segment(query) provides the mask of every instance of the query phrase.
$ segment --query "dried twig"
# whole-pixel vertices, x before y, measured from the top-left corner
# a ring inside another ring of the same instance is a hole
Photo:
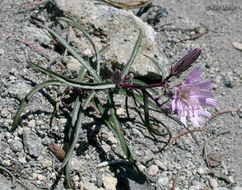
[[[217,117],[218,116],[222,115],[222,114],[235,112],[242,113],[242,111],[238,110],[233,110],[235,111],[231,110],[226,110],[228,111],[219,112],[212,116],[210,119],[211,120]]]
[[[175,31],[190,32],[197,31],[198,27],[194,28],[182,28],[174,27],[176,28],[172,27],[167,27],[163,25],[164,26],[155,26],[153,27],[157,32],[166,30],[167,31]],[[168,25],[167,23],[166,25]]]
[[[119,2],[112,0],[101,0],[115,7],[122,9],[132,9],[144,7],[152,3],[153,0],[143,0],[132,2]]]
[[[199,131],[205,131],[205,129],[191,129],[193,130],[186,131],[179,134],[172,139],[168,145],[168,151],[170,149],[174,141],[175,141],[180,137],[192,132]]]
[[[181,39],[179,42],[182,42],[190,40],[194,40],[199,38],[208,32],[208,28],[206,28],[205,31],[202,32],[198,34],[188,38]]]
[[[178,176],[178,173],[177,173],[173,182],[171,190],[175,190],[175,187]]]
[[[197,33],[199,28],[200,27],[192,28],[185,29],[181,28],[165,27],[166,26],[159,27],[161,26],[156,26],[153,28],[157,31],[176,31],[189,32],[193,32],[193,31]],[[202,36],[208,32],[208,28],[206,27],[204,31],[199,33],[196,35],[192,36],[188,38],[185,38],[178,41],[180,42],[185,42],[183,41],[193,40],[197,39]]]
[[[48,58],[49,60],[53,58],[47,53],[47,52],[40,48],[32,44],[21,39],[16,37],[16,36],[9,34],[7,34],[7,36],[20,42],[36,50],[42,55]]]
[[[9,170],[2,166],[0,166],[0,170],[3,171],[9,175],[12,179],[12,184],[15,184],[15,177],[14,176]]]
[[[36,1],[31,3],[27,3],[21,6],[22,9],[32,6],[38,6],[42,4],[46,1],[48,0],[42,0],[40,1]]]
[[[0,166],[0,170],[3,171],[9,175],[12,179],[12,184],[15,185],[16,185],[16,181],[18,183],[27,190],[30,190],[30,188],[28,187],[19,180],[18,181],[15,177],[9,170],[2,166]]]

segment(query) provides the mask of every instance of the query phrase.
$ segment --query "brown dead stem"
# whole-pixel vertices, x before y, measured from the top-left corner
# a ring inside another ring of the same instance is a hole
[[[174,179],[171,190],[175,190],[175,187],[178,176],[178,173],[177,173]]]
[[[179,134],[172,139],[168,145],[168,151],[170,149],[174,141],[175,141],[182,136],[183,136],[192,132],[201,131],[205,131],[205,129],[191,129],[191,130],[183,132]]]
[[[124,9],[132,9],[144,7],[152,3],[153,0],[143,0],[132,2],[122,2],[111,0],[101,0],[117,8]]]
[[[235,112],[242,113],[242,111],[238,110],[233,110],[235,111],[231,110],[226,110],[228,111],[219,112],[213,115],[210,119],[211,120],[217,117],[218,116],[222,115],[223,114]]]
[[[38,6],[42,4],[48,0],[42,0],[40,1],[35,1],[31,3],[27,3],[21,6],[22,9],[32,6]]]

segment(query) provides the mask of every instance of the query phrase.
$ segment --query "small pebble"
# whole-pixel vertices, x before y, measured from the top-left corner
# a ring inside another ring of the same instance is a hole
[[[197,174],[198,173],[201,175],[206,174],[208,170],[208,168],[199,167],[197,170]]]
[[[60,118],[59,121],[60,124],[66,124],[67,123],[67,119],[65,118]]]
[[[227,188],[223,187],[219,187],[217,188],[212,189],[214,190],[229,190]]]
[[[35,120],[33,120],[33,119],[28,122],[28,127],[31,128],[35,128],[36,125]]]
[[[22,156],[24,157],[20,157],[18,160],[19,162],[23,164],[27,163],[26,158],[27,157]]]
[[[105,144],[101,146],[102,148],[106,153],[110,151],[111,149],[111,147],[107,144]]]
[[[20,141],[9,139],[8,142],[11,149],[16,152],[20,152],[23,148],[23,145]]]
[[[79,181],[80,179],[78,175],[74,175],[76,176],[72,177],[72,180],[75,182]]]
[[[242,43],[234,42],[232,44],[234,47],[235,48],[242,51]]]
[[[166,171],[167,169],[167,164],[164,162],[159,161],[161,160],[156,160],[154,161],[155,165],[157,165],[161,170]]]
[[[169,178],[167,177],[162,177],[158,179],[158,184],[160,187],[167,186],[169,183]]]
[[[52,167],[52,161],[50,160],[41,160],[40,162],[43,168],[48,168]]]
[[[231,183],[234,184],[235,182],[233,177],[231,176],[228,177],[228,178]]]
[[[3,55],[4,55],[5,51],[4,53],[4,49],[0,48],[0,56]]]
[[[209,183],[212,188],[217,188],[218,187],[218,183],[216,179],[212,178],[210,180],[209,178]]]
[[[25,128],[23,131],[23,136],[24,148],[25,152],[27,152],[30,156],[37,157],[39,156],[43,148],[43,144],[42,146],[41,142],[36,134],[32,132],[29,128]]]
[[[139,163],[138,168],[139,168],[141,172],[146,172],[146,167],[144,165],[140,164]]]
[[[2,108],[1,115],[3,118],[7,118],[8,115],[10,115],[10,113],[7,108],[4,108],[3,110]]]
[[[106,190],[116,190],[117,180],[117,178],[110,176],[104,176],[106,175],[102,176],[102,182],[105,189]]]
[[[154,165],[151,165],[148,169],[148,174],[152,176],[157,175],[157,174],[159,170],[158,166]]]
[[[78,160],[75,158],[73,158],[71,162],[71,166],[73,169],[74,170],[80,172],[82,169],[82,165],[83,165],[81,161],[82,160]]]

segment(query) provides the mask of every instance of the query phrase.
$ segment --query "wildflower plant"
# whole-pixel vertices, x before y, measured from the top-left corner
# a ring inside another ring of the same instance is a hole
[[[135,79],[129,71],[138,53],[142,38],[142,31],[140,30],[138,38],[134,46],[133,51],[129,60],[123,69],[114,71],[112,80],[103,81],[100,75],[100,60],[102,55],[107,51],[106,47],[99,50],[90,36],[82,27],[70,19],[64,18],[59,19],[73,25],[83,32],[94,48],[95,54],[87,61],[80,56],[62,37],[49,28],[42,26],[51,34],[80,62],[82,66],[77,78],[73,80],[42,67],[32,63],[29,65],[40,71],[55,78],[55,80],[49,80],[34,87],[26,96],[22,101],[18,111],[14,118],[11,131],[13,131],[17,128],[21,114],[28,102],[34,94],[43,88],[49,86],[68,86],[78,90],[85,94],[85,96],[80,94],[76,99],[72,111],[70,115],[72,119],[69,133],[69,137],[71,144],[63,162],[61,164],[60,169],[65,168],[67,181],[69,188],[72,188],[71,180],[70,176],[72,155],[78,140],[84,117],[85,111],[91,103],[98,109],[106,126],[109,128],[120,141],[123,150],[129,162],[137,172],[139,172],[134,154],[126,142],[120,121],[116,112],[114,99],[115,95],[120,94],[126,97],[126,108],[128,116],[128,98],[132,98],[136,104],[138,103],[143,106],[144,124],[148,131],[153,135],[164,135],[152,128],[149,110],[154,110],[171,118],[175,119],[172,115],[178,115],[182,125],[186,125],[186,119],[189,118],[195,126],[199,126],[199,124],[204,122],[200,117],[208,118],[211,115],[201,106],[215,106],[217,102],[212,98],[214,94],[209,91],[213,86],[210,80],[201,81],[201,76],[202,70],[198,68],[191,72],[184,83],[177,85],[173,91],[169,84],[172,77],[179,77],[184,71],[188,69],[201,53],[202,51],[199,47],[190,52],[175,64],[171,66],[170,74],[157,83],[147,84],[139,80]],[[107,99],[107,103],[103,105],[96,95],[101,91],[105,92]],[[90,75],[93,79],[94,83],[84,83],[83,81],[86,75]],[[170,102],[160,102],[160,96],[167,96]],[[162,89],[163,94],[161,95],[155,89],[158,87]],[[148,57],[152,61],[157,64],[155,59]]]

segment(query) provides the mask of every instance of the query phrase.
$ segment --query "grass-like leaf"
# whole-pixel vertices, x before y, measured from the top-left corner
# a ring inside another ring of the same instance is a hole
[[[97,69],[96,69],[98,74],[100,74],[100,55],[97,47],[91,37],[86,31],[85,29],[78,24],[72,20],[67,18],[61,17],[57,19],[64,21],[65,21],[70,23],[76,27],[83,32],[84,35],[88,38],[92,45],[94,49],[96,55]]]
[[[79,115],[76,126],[75,133],[72,143],[66,155],[64,160],[61,165],[60,168],[61,169],[65,167],[68,161],[71,157],[74,149],[79,137],[80,131],[82,125],[84,114],[84,112],[83,112],[88,106],[90,102],[95,95],[95,91],[93,91],[83,103],[82,107],[82,111],[79,114]]]
[[[69,189],[74,189],[71,182],[71,174],[70,176],[71,168],[71,159],[72,161],[71,156],[67,163],[65,169],[67,184]]]
[[[38,25],[44,28],[54,36],[68,51],[78,60],[87,71],[89,71],[89,73],[93,76],[96,81],[101,82],[101,78],[97,73],[91,66],[88,62],[83,59],[71,46],[59,35],[49,28],[42,25],[38,23]]]
[[[156,59],[144,54],[144,56],[151,60],[158,68],[160,71],[162,75],[163,80],[166,76],[165,77],[166,73],[164,69],[161,65]]]
[[[146,128],[147,128],[150,133],[153,134],[160,136],[163,136],[163,134],[161,134],[153,129],[151,126],[150,121],[149,110],[149,106],[148,95],[145,90],[141,92],[143,92],[143,97],[144,109],[145,123],[144,123]]]
[[[141,28],[139,31],[139,35],[135,45],[131,56],[128,62],[125,66],[123,70],[122,69],[122,74],[121,78],[124,79],[124,78],[128,73],[137,55],[142,39],[143,36]]]
[[[110,92],[108,98],[110,103],[112,107],[110,108],[110,112],[113,125],[114,125],[119,139],[123,150],[129,161],[131,165],[132,165],[136,172],[140,172],[136,164],[136,162],[135,158],[132,153],[132,152],[127,144],[122,131],[120,122],[119,121],[117,117],[115,112],[113,98],[111,93]]]
[[[35,64],[29,62],[30,65],[39,70],[51,76],[52,76],[58,80],[70,86],[78,88],[94,90],[100,90],[112,88],[115,88],[115,84],[111,83],[112,82],[96,83],[89,84],[85,83],[82,83],[74,80],[68,79],[68,78],[64,76],[54,72],[48,69],[46,69]]]
[[[13,121],[11,130],[9,131],[14,131],[17,127],[20,117],[25,107],[33,95],[41,89],[47,86],[56,85],[60,85],[65,86],[66,84],[59,81],[54,80],[50,80],[45,82],[44,82],[34,87],[25,97],[22,101],[18,110],[15,116]]]

